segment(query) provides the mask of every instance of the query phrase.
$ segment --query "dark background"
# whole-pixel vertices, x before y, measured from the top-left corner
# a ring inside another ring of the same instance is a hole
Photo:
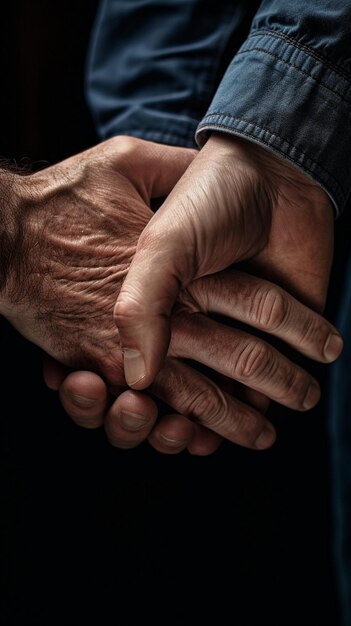
[[[41,357],[38,350],[22,339],[2,319],[1,324],[1,488],[2,582],[1,623],[8,625],[135,624],[148,618],[165,625],[187,623],[199,624],[206,618],[217,624],[337,624],[337,609],[330,561],[329,462],[325,416],[321,408],[307,414],[297,414],[276,408],[272,417],[278,431],[278,442],[270,452],[255,453],[226,444],[209,459],[192,458],[185,453],[178,457],[162,457],[146,445],[135,451],[119,451],[109,446],[102,431],[86,431],[75,426],[61,409],[56,394],[45,389],[41,375]],[[0,156],[34,168],[55,162],[98,142],[84,99],[83,80],[86,47],[97,4],[95,0],[63,1],[17,0],[2,6],[1,39]],[[333,316],[341,272],[337,261],[328,313]],[[317,375],[323,381],[326,373],[321,369]]]

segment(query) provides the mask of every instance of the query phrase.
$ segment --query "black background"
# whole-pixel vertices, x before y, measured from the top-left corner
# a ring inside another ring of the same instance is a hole
[[[256,453],[225,444],[214,456],[204,460],[186,455],[163,458],[146,445],[135,451],[119,451],[109,446],[102,431],[84,431],[73,424],[61,409],[56,394],[45,389],[41,374],[41,355],[1,320],[1,439],[2,623],[7,625],[136,624],[149,618],[163,624],[201,623],[205,617],[217,624],[337,624],[337,611],[330,559],[329,462],[324,413],[321,408],[307,414],[296,414],[277,408],[273,417],[279,434],[276,446],[270,452]],[[98,141],[84,100],[83,77],[86,47],[97,4],[96,0],[55,1],[17,0],[2,7],[1,40],[1,113],[0,154],[21,164],[31,163],[34,168],[55,162]],[[333,311],[341,273],[335,268],[329,316]],[[324,370],[317,373],[323,381]]]

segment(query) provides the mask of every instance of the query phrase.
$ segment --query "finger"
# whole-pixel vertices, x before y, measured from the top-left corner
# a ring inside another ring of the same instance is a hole
[[[140,242],[126,278],[123,284],[114,309],[114,319],[118,329],[123,356],[125,378],[129,386],[135,389],[144,389],[150,385],[161,368],[166,355],[170,339],[170,314],[174,303],[181,287],[181,283],[177,273],[173,267],[173,253],[160,239],[158,252],[155,253],[155,240],[144,245],[145,239],[145,234],[144,239]],[[152,277],[152,281],[145,281],[145,271],[148,276]]]
[[[218,448],[222,441],[221,437],[212,431],[192,421],[192,437],[190,442],[187,447],[188,452],[193,455],[200,456],[205,456],[213,454]],[[160,448],[160,437],[157,436],[158,431],[165,435],[166,439],[170,440],[179,441],[179,451],[184,450],[181,444],[182,436],[181,432],[183,419],[188,423],[187,417],[179,415],[177,416],[174,415],[172,421],[168,423],[167,418],[163,417],[157,421],[152,432],[152,437],[149,437],[149,443],[153,446],[153,441],[157,441],[157,450],[167,453],[169,445],[166,450]],[[235,386],[238,387],[237,383],[230,379],[221,375],[216,372],[211,372],[211,379],[221,390],[232,394]],[[172,432],[166,432],[169,426]],[[176,433],[177,425],[179,429]]]
[[[253,408],[237,400],[224,392],[209,379],[178,359],[167,358],[163,368],[150,389],[158,397],[171,406],[180,414],[213,431],[219,435],[237,444],[254,449],[264,449],[270,447],[275,441],[275,432],[273,427],[266,418]]]
[[[265,280],[237,271],[228,271],[194,281],[188,288],[189,293],[198,303],[205,313],[219,313],[247,324],[281,339],[300,352],[310,358],[326,363],[334,361],[341,353],[343,344],[342,339],[336,328],[320,315],[301,303],[281,288]]]
[[[262,393],[238,383],[232,379],[217,372],[212,369],[210,376],[211,380],[217,384],[220,389],[230,395],[234,396],[253,407],[263,414],[265,414],[270,404],[270,399]]]
[[[205,456],[213,454],[218,448],[222,441],[222,437],[204,427],[189,421],[186,417],[179,415],[172,415],[172,419],[168,420],[170,416],[161,417],[156,423],[149,438],[149,443],[159,452],[175,454],[184,450],[184,439],[188,437],[189,423],[191,424],[191,439],[186,447],[190,454],[200,456]],[[186,437],[184,437],[184,430],[186,429]]]
[[[68,369],[46,354],[43,354],[43,373],[44,381],[48,388],[52,390],[58,391],[62,383],[67,375]]]
[[[142,443],[149,435],[154,425],[157,418],[157,407],[154,401],[149,397],[143,394],[135,392],[131,390],[127,390],[120,395],[109,409],[106,415],[104,424],[106,433],[110,443],[116,447],[124,449],[130,449],[135,447]]]
[[[320,398],[320,389],[316,380],[301,368],[290,361],[267,343],[242,331],[225,326],[201,314],[195,314],[191,316],[179,316],[177,323],[182,331],[186,333],[187,341],[183,341],[182,346],[178,346],[177,352],[173,349],[174,345],[172,341],[172,355],[191,359],[195,353],[197,361],[262,393],[283,405],[296,410],[305,411],[316,405]],[[204,337],[210,337],[211,341],[203,342]]]
[[[266,395],[248,387],[243,387],[243,401],[247,403],[263,414],[267,413],[270,403],[270,399]]]
[[[171,414],[171,415],[164,416],[150,434],[149,441],[154,448],[158,451],[165,454],[176,454],[181,452],[191,445],[194,433],[194,424],[184,416]]]
[[[164,244],[158,238],[158,259],[154,254],[155,250],[151,241],[145,246],[140,242],[131,268],[117,300],[114,311],[115,322],[119,331],[121,346],[123,350],[125,377],[128,385],[136,389],[143,389],[149,386],[157,372],[161,367],[169,345],[170,334],[168,317],[180,288],[178,280],[173,275],[173,250],[170,250],[166,240],[168,236],[165,231]],[[137,171],[137,189],[142,184],[141,194],[146,199],[168,195],[174,186],[190,164],[197,152],[189,149],[164,146],[147,141],[144,146],[144,150],[140,150],[140,139],[135,145],[136,151],[130,151],[124,166],[131,180]],[[145,276],[152,277],[146,290]],[[129,137],[129,142],[136,141]],[[129,161],[133,164],[131,171]]]
[[[214,453],[218,449],[222,442],[222,437],[218,435],[212,431],[206,428],[194,423],[194,431],[192,440],[187,448],[190,454],[196,456],[208,456]]]
[[[139,238],[136,252],[114,308],[114,317],[120,336],[121,346],[124,352],[124,363],[125,377],[128,385],[136,389],[143,389],[151,384],[165,359],[170,339],[170,315],[176,299],[182,287],[189,284],[197,275],[205,275],[221,270],[247,254],[247,250],[254,250],[261,235],[257,237],[241,237],[242,245],[235,247],[236,231],[225,238],[225,249],[218,235],[233,224],[233,212],[228,209],[229,204],[218,191],[221,186],[227,189],[227,184],[219,185],[217,167],[210,168],[207,176],[204,171],[208,164],[206,145],[189,167],[156,214],[149,222]],[[210,200],[211,190],[214,194]]]
[[[109,439],[113,446],[125,449],[136,447],[149,436],[149,442],[157,451],[168,454],[174,454],[181,451],[187,446],[191,454],[205,456],[213,453],[219,446],[222,439],[213,432],[194,424],[181,415],[173,415],[171,420],[168,416],[160,418],[155,424],[157,413],[157,407],[150,398],[132,390],[128,390],[121,394],[109,411],[105,419],[105,428]]]
[[[77,425],[87,428],[99,428],[103,423],[104,414],[107,407],[109,394],[103,379],[94,373],[86,371],[79,371],[69,374],[63,382],[60,388],[60,397],[62,405],[67,413]]]

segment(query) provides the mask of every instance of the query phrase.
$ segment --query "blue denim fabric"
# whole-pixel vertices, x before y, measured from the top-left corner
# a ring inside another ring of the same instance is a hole
[[[228,52],[227,47],[233,45],[232,56],[244,40],[247,33],[245,17],[252,8],[252,2],[208,2],[204,0],[103,0],[97,18],[88,57],[87,85],[87,96],[99,134],[103,139],[118,134],[127,134],[162,143],[190,147],[196,147],[194,138],[197,125],[205,113],[225,68],[222,63]]]
[[[351,191],[351,181],[349,165],[351,161],[351,3],[344,0],[311,2],[304,0],[285,1],[281,0],[265,0],[261,5],[253,21],[251,32],[230,65],[220,85],[205,117],[199,125],[197,139],[202,144],[208,131],[216,129],[238,135],[267,147],[302,169],[322,186],[332,199],[337,213],[344,208]]]

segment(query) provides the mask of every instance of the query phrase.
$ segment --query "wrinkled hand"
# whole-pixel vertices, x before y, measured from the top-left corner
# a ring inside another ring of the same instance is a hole
[[[138,237],[152,215],[149,199],[167,194],[193,158],[193,151],[163,147],[155,148],[155,144],[124,138],[118,138],[104,143],[33,175],[25,177],[17,176],[13,186],[17,201],[16,210],[18,231],[13,246],[13,261],[8,271],[6,284],[0,293],[0,312],[26,337],[62,363],[72,367],[90,367],[101,374],[111,386],[125,384],[118,335],[112,320],[111,302],[122,283],[134,254]]]
[[[115,318],[124,352],[124,366],[127,383],[135,389],[142,389],[150,385],[162,365],[169,345],[170,331],[169,319],[179,292],[196,278],[217,272],[238,262],[248,261],[254,271],[285,287],[299,299],[318,311],[323,309],[326,297],[333,251],[333,217],[330,202],[325,192],[303,174],[267,151],[247,142],[214,134],[192,163],[157,213],[144,230],[138,242],[137,251],[115,306]],[[286,312],[281,298],[273,290],[268,298],[262,297],[258,309],[261,321],[287,326]],[[251,345],[239,356],[242,362],[251,363],[252,377],[257,381],[270,372],[271,362],[262,357],[262,353]],[[334,360],[342,350],[342,341],[334,334],[324,347],[325,362]]]
[[[172,453],[178,452],[187,447],[192,454],[211,454],[221,442],[208,428],[232,441],[255,448],[267,447],[274,442],[274,431],[267,421],[262,424],[257,419],[259,414],[263,415],[269,403],[268,396],[287,406],[300,410],[307,410],[317,403],[320,393],[318,384],[307,374],[262,340],[247,333],[215,322],[204,313],[216,312],[236,319],[279,338],[315,360],[325,362],[324,348],[331,333],[337,332],[328,322],[273,284],[242,272],[229,270],[210,277],[200,278],[189,285],[182,305],[178,304],[172,319],[172,339],[169,354],[150,391],[173,407],[180,414],[167,416],[156,423],[157,409],[151,400],[132,390],[124,391],[112,405],[102,379],[89,372],[75,372],[68,375],[53,362],[46,363],[45,376],[48,385],[54,389],[60,389],[61,400],[67,412],[79,425],[92,428],[104,425],[110,442],[117,447],[133,448],[147,438],[159,452]],[[221,374],[216,384],[175,356],[195,358],[202,363]],[[271,309],[268,317],[261,315],[262,301]],[[245,385],[239,390],[233,386],[233,379]],[[241,402],[234,398],[240,391]],[[263,429],[257,434],[259,423]],[[129,424],[124,418],[129,413]],[[274,308],[278,301],[282,307]]]
[[[20,332],[56,359],[73,368],[87,368],[99,373],[115,392],[121,391],[125,384],[120,346],[112,317],[115,296],[128,270],[140,233],[153,214],[148,205],[151,197],[166,195],[193,158],[192,151],[165,147],[136,140],[121,138],[109,141],[40,173],[15,180],[14,191],[18,199],[16,249],[0,299],[0,310]],[[183,291],[173,316],[172,344],[167,362],[154,383],[153,392],[175,409],[232,441],[254,448],[266,448],[274,441],[274,430],[260,412],[237,400],[179,359],[183,357],[195,359],[229,377],[249,385],[257,392],[267,388],[267,395],[291,407],[302,410],[315,404],[319,395],[318,387],[311,377],[263,342],[243,333],[216,323],[200,313],[211,311],[233,316],[255,325],[251,318],[256,315],[258,328],[264,326],[313,358],[324,361],[323,346],[333,329],[327,322],[267,285],[251,283],[251,291],[236,275],[237,295],[233,289],[233,276],[229,274],[198,281]],[[272,321],[276,321],[275,304],[277,296],[284,304],[284,319],[272,329],[267,321],[252,305],[273,295]],[[276,372],[275,377],[263,367],[267,361]],[[240,312],[240,302],[246,302],[246,311]],[[257,375],[258,360],[262,371]]]

